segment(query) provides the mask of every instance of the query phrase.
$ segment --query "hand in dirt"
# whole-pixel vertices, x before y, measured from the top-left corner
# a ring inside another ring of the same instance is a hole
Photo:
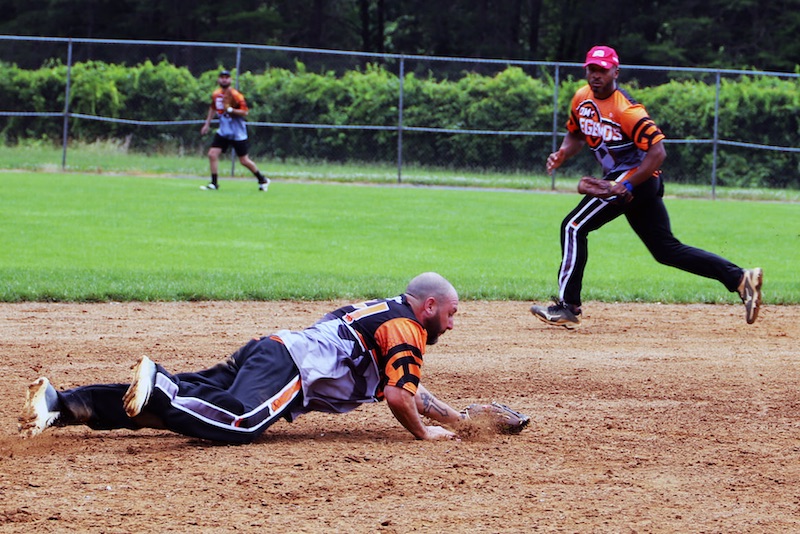
[[[426,431],[425,440],[452,440],[461,441],[455,433],[444,428],[439,426],[426,426]]]

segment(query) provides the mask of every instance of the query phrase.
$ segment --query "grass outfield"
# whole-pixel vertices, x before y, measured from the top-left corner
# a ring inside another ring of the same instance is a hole
[[[122,143],[114,141],[99,141],[91,144],[71,143],[66,157],[66,171],[73,172],[204,177],[208,175],[208,163],[204,149],[178,155],[175,148],[164,148],[158,153],[145,153],[125,149]],[[544,161],[539,174],[526,172],[508,173],[464,169],[430,168],[406,165],[402,169],[402,183],[409,185],[425,185],[551,191],[554,187],[561,192],[574,192],[579,176],[567,166],[555,181],[544,174]],[[346,183],[398,184],[397,164],[351,164],[292,160],[282,161],[264,160],[256,156],[255,160],[268,175],[284,181],[308,181]],[[16,170],[60,172],[63,154],[61,148],[46,140],[26,140],[15,146],[0,145],[0,169]],[[718,187],[714,190],[717,199],[800,202],[800,190],[784,189]],[[680,184],[669,182],[668,195],[683,198],[711,199],[713,190],[709,184]],[[238,163],[233,168],[236,177],[251,178],[250,172]],[[230,176],[232,168],[230,162],[221,162],[220,175],[224,180]]]
[[[556,291],[555,278],[560,258],[557,229],[562,218],[578,199],[576,194],[550,194],[514,191],[285,182],[275,181],[267,194],[257,192],[255,180],[223,180],[220,192],[200,191],[205,179],[167,178],[59,173],[11,172],[2,174],[2,232],[0,236],[0,301],[207,300],[364,298],[398,293],[412,275],[428,270],[438,271],[453,281],[464,299],[546,300]],[[720,254],[745,267],[760,266],[765,270],[765,302],[777,304],[800,304],[800,285],[795,269],[800,262],[800,204],[788,203],[668,199],[674,231],[682,241]],[[622,218],[593,235],[584,292],[585,300],[663,302],[738,302],[717,283],[656,264]]]

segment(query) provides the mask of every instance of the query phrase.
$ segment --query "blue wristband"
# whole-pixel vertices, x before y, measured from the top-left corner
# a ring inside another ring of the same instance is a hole
[[[629,192],[632,192],[634,188],[634,187],[628,180],[624,180],[622,183],[626,188]]]

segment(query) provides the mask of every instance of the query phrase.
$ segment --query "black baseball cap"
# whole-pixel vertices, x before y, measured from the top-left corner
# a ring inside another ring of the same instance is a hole
[[[231,72],[229,71],[230,70],[224,69],[220,71],[219,76],[226,76],[230,77],[231,76]]]

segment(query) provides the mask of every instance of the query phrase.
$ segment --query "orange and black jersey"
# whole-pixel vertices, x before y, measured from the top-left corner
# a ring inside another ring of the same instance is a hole
[[[226,90],[221,88],[218,88],[213,91],[211,99],[211,107],[214,108],[218,115],[223,115],[226,111],[226,107],[229,106],[244,111],[249,111],[246,100],[243,94],[237,90],[232,88],[229,89],[229,101],[226,102],[225,94]]]
[[[372,354],[381,372],[381,382],[378,393],[381,398],[385,385],[401,387],[415,395],[419,383],[421,367],[427,339],[427,332],[417,320],[404,295],[395,298],[375,300],[340,308],[326,315],[322,320],[336,318],[351,326],[358,335],[360,344]]]
[[[393,298],[376,300],[345,306],[327,314],[311,327],[301,331],[281,331],[275,334],[285,344],[301,375],[305,410],[344,412],[354,409],[361,403],[383,400],[385,386],[395,386],[416,394],[420,382],[421,370],[427,339],[427,331],[417,320],[405,296],[401,295]]]
[[[569,132],[582,134],[602,167],[604,176],[638,167],[651,146],[663,140],[665,136],[648,114],[645,108],[630,96],[625,90],[618,88],[606,99],[595,98],[590,86],[587,85],[577,90],[572,100],[570,114],[566,127]]]
[[[248,137],[245,120],[243,116],[230,114],[226,112],[228,106],[244,112],[249,111],[245,98],[240,92],[230,87],[226,98],[226,91],[221,88],[217,88],[212,94],[211,107],[216,111],[219,121],[218,133],[221,137],[238,141],[246,140]]]

